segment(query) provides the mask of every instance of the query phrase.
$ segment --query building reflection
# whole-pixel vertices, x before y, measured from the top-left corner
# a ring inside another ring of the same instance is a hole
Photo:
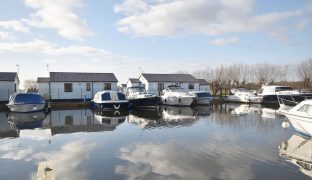
[[[283,157],[289,162],[299,167],[299,170],[306,175],[312,177],[312,141],[309,136],[309,138],[301,136],[297,134],[293,134],[289,140],[283,142],[279,147],[279,156]]]

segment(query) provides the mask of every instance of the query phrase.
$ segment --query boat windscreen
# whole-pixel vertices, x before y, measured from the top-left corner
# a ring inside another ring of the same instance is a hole
[[[111,97],[109,92],[106,92],[101,95],[102,101],[107,101],[111,100]]]
[[[280,87],[276,87],[276,92],[281,91],[289,91],[294,90],[292,88],[287,86],[283,87],[282,86]]]
[[[145,88],[143,87],[133,87],[129,89],[132,93],[143,92],[145,92]]]
[[[206,97],[211,97],[211,94],[207,92],[199,92],[201,93],[196,93],[197,97],[201,98]]]
[[[32,104],[39,104],[44,103],[44,101],[43,97],[37,94],[17,94],[14,99],[14,102],[17,103]]]
[[[126,98],[124,94],[119,92],[117,94],[119,100],[126,100]]]

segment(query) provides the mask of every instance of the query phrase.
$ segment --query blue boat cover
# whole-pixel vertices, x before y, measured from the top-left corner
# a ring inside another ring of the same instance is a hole
[[[37,94],[30,94],[24,93],[26,94],[17,94],[14,99],[15,104],[16,103],[33,104],[40,104],[44,103],[44,101],[43,97]]]

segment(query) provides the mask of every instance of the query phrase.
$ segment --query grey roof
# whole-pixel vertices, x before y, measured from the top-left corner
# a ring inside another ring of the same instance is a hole
[[[129,78],[129,81],[132,83],[140,83],[142,82],[138,79],[134,78]]]
[[[50,72],[50,81],[53,82],[119,82],[113,73],[85,73],[67,72]]]
[[[147,81],[152,82],[197,82],[197,79],[192,76],[193,75],[187,74],[154,74],[142,73],[142,75]]]
[[[38,77],[37,80],[37,82],[50,82],[50,78],[46,77]]]
[[[198,79],[199,85],[210,85],[208,81],[204,79]]]
[[[16,76],[17,78],[17,73],[15,72],[0,72],[0,81],[15,81]]]

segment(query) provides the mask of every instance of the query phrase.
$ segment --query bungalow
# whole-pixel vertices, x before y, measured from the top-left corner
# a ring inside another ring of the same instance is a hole
[[[147,91],[154,92],[159,92],[166,88],[167,86],[172,85],[178,85],[187,90],[199,90],[199,85],[198,80],[191,75],[189,74],[154,74],[142,73],[139,78],[139,79],[145,87]]]
[[[50,97],[52,101],[75,100],[81,100],[85,98],[88,99],[92,99],[95,94],[100,91],[107,90],[117,90],[117,84],[118,80],[113,73],[78,73],[56,72],[50,72]]]
[[[0,72],[0,101],[5,102],[7,102],[9,99],[10,95],[15,93],[18,91],[19,87],[19,81],[18,74],[15,72]]]
[[[50,78],[46,77],[38,77],[37,79],[38,89],[38,93],[43,96],[46,100],[50,99],[50,93],[49,95],[50,85]]]
[[[210,92],[210,85],[207,80],[203,79],[198,79],[199,85],[199,90],[202,91]]]
[[[127,83],[127,89],[128,87],[141,86],[142,82],[138,79],[134,78],[129,78],[128,82]]]

